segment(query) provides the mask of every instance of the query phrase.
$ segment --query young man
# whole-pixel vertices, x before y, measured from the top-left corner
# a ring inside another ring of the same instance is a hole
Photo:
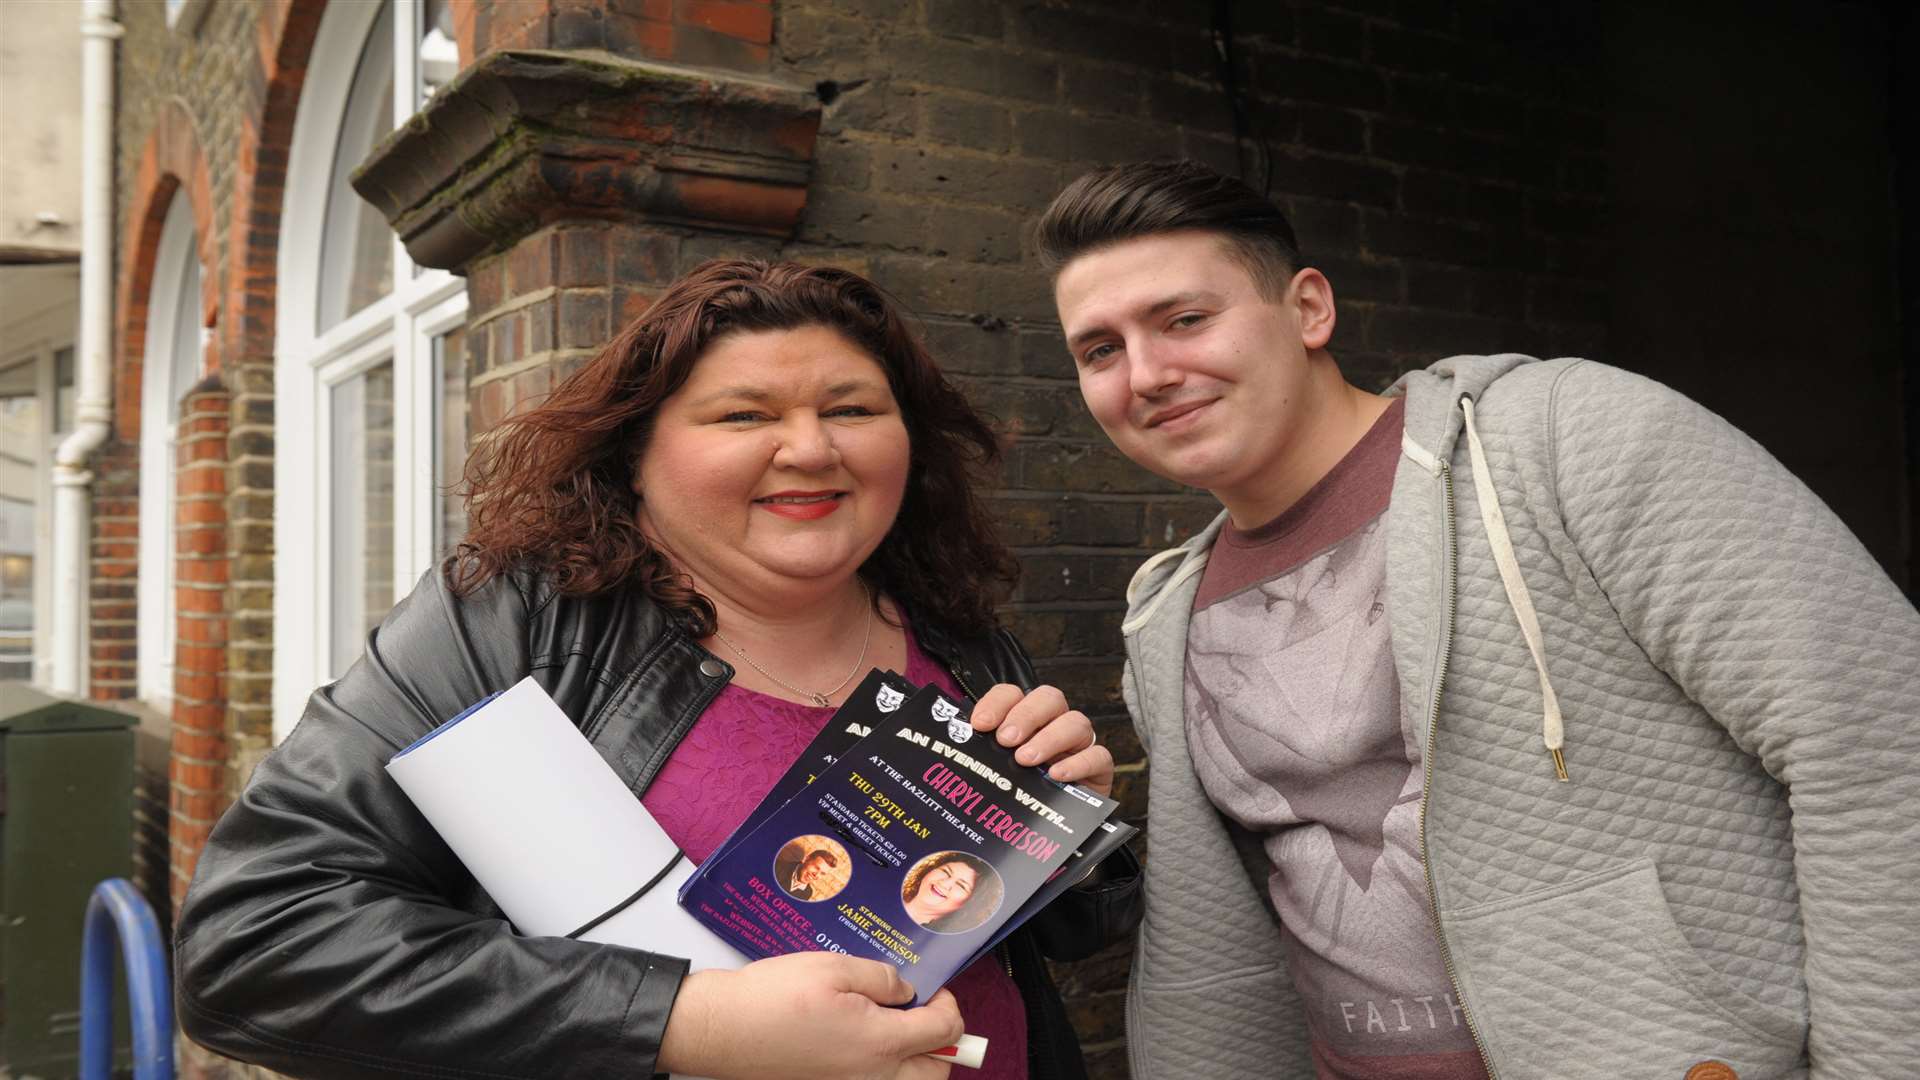
[[[801,859],[776,858],[775,876],[789,896],[802,900],[813,899],[815,885],[819,883],[822,876],[838,865],[838,861],[832,852],[823,848],[807,851]]]
[[[1381,397],[1346,383],[1328,350],[1337,323],[1333,285],[1302,261],[1282,213],[1238,182],[1182,162],[1111,167],[1079,179],[1056,199],[1039,226],[1062,323],[1088,409],[1125,455],[1160,475],[1212,491],[1225,510],[1207,530],[1142,566],[1127,593],[1125,696],[1151,760],[1152,857],[1128,1014],[1135,1080],[1199,1076],[1741,1078],[1909,1076],[1920,1061],[1920,849],[1912,823],[1920,806],[1920,616],[1827,508],[1754,443],[1701,407],[1651,381],[1589,361],[1459,356],[1407,376]]]

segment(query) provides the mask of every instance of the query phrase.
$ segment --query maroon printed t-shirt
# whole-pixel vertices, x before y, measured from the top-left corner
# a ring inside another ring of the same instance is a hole
[[[695,863],[704,862],[770,790],[832,716],[836,709],[812,707],[730,684],[709,705],[670,756],[641,800],[674,843]],[[948,981],[969,1032],[990,1040],[981,1069],[967,1071],[974,1080],[1024,1080],[1027,1076],[1027,1027],[1023,999],[995,950]],[[906,678],[917,685],[936,685],[956,700],[968,700],[941,665],[921,650],[908,627]]]
[[[1292,981],[1304,1001],[1317,1073],[1324,1080],[1482,1080],[1486,1074],[1442,963],[1432,923],[1417,834],[1422,778],[1418,741],[1400,701],[1385,608],[1385,515],[1399,452],[1405,399],[1396,399],[1359,442],[1315,487],[1278,518],[1251,530],[1223,527],[1204,569],[1189,628],[1185,681],[1186,725],[1196,776],[1220,812],[1258,835],[1272,864],[1267,887],[1280,918]]]

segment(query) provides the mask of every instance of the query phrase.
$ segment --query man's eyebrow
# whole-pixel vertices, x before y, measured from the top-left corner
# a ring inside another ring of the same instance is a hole
[[[1208,291],[1190,290],[1167,296],[1151,303],[1133,313],[1138,317],[1146,318],[1155,316],[1177,307],[1194,302],[1218,302],[1218,295]],[[1094,325],[1072,335],[1067,342],[1070,350],[1075,349],[1084,342],[1111,332],[1106,325]]]

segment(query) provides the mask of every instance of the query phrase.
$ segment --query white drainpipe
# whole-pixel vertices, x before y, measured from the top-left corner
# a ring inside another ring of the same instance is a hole
[[[57,447],[53,471],[52,682],[55,691],[83,695],[88,689],[85,641],[90,548],[89,457],[109,436],[111,417],[111,340],[114,207],[113,203],[114,43],[124,31],[114,20],[114,0],[82,0],[80,27],[82,35],[82,241],[80,325],[75,428]]]

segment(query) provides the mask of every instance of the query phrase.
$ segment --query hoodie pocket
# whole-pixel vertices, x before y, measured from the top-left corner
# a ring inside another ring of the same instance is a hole
[[[1137,979],[1128,986],[1126,1017],[1131,1074],[1137,1080],[1189,1080],[1201,1077],[1269,1077],[1273,1080],[1306,1080],[1314,1075],[1306,1040],[1306,1026],[1284,969],[1276,965],[1245,967],[1226,966],[1201,978],[1170,983],[1155,979]],[[1140,971],[1140,955],[1136,955],[1135,972]]]
[[[1805,1020],[1736,993],[1689,945],[1667,905],[1654,861],[1644,857],[1605,872],[1449,915],[1445,923],[1461,987],[1498,1067],[1507,1075],[1573,1077],[1680,1077],[1702,1060],[1725,1061],[1744,1080],[1800,1075],[1804,1068]]]

